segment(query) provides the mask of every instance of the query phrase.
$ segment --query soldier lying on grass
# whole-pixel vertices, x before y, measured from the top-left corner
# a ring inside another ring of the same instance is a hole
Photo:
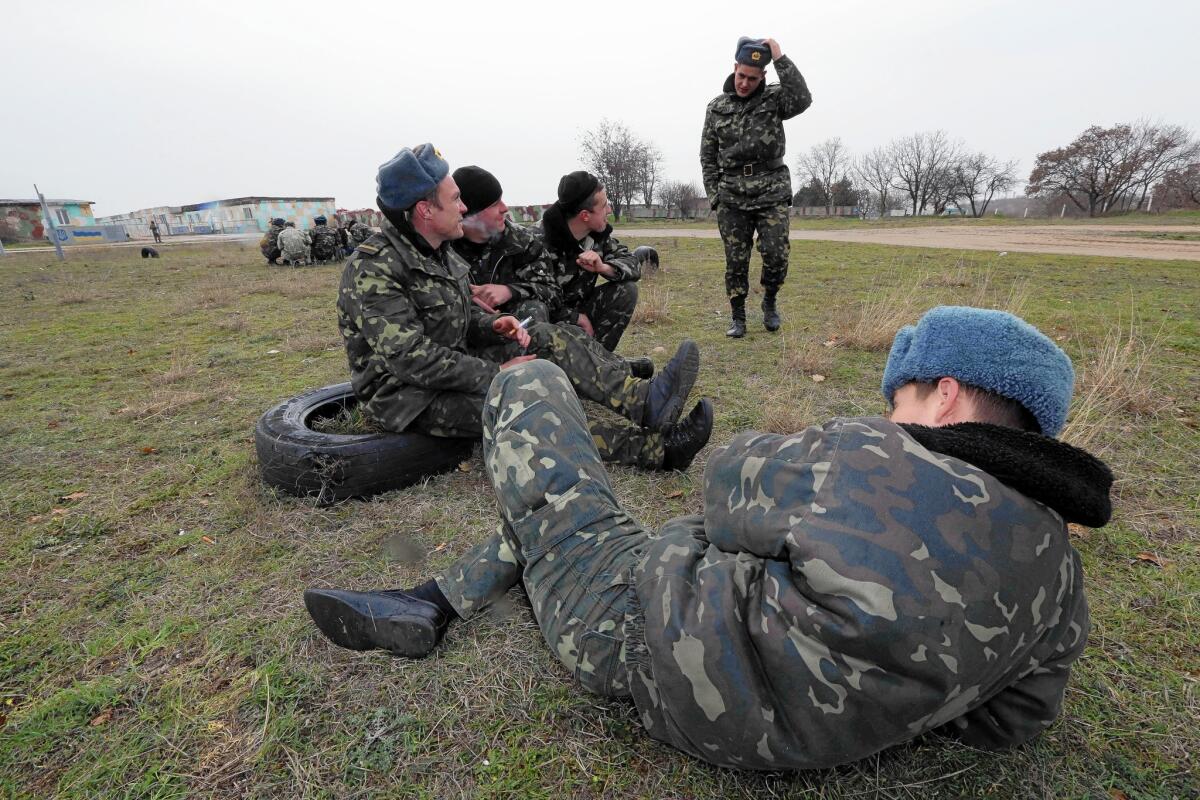
[[[1079,557],[1068,541],[1066,522],[1101,527],[1110,517],[1111,471],[1093,456],[1053,438],[1064,424],[1074,383],[1070,359],[1042,333],[1011,314],[961,307],[939,307],[897,334],[884,372],[883,393],[892,406],[891,417],[839,418],[789,436],[745,432],[710,456],[705,473],[705,514],[678,518],[651,535],[626,513],[614,496],[571,383],[556,365],[537,360],[500,373],[491,384],[483,412],[484,456],[502,515],[498,533],[431,580],[407,591],[307,590],[305,605],[321,631],[338,646],[420,658],[434,649],[451,621],[471,618],[521,581],[548,646],[586,689],[602,696],[632,700],[649,735],[716,765],[766,770],[820,768],[855,760],[936,729],[980,748],[1014,746],[1035,737],[1058,717],[1071,665],[1084,650],[1089,624]]]
[[[603,405],[630,420],[625,425],[594,421],[588,425],[604,460],[651,469],[685,469],[711,436],[712,402],[702,399],[684,421],[679,418],[700,367],[697,345],[686,340],[658,376],[649,381],[632,376],[629,364],[575,327],[534,322],[523,328],[511,314],[486,314],[471,298],[468,264],[447,244],[463,236],[464,203],[446,162],[430,143],[404,150],[378,169],[378,204],[385,218],[381,231],[359,245],[345,266],[338,297],[339,325],[347,351],[353,389],[364,411],[381,426],[394,432],[415,431],[435,436],[477,438],[481,435],[481,411],[489,384],[502,369],[541,357],[560,366],[580,396]]]

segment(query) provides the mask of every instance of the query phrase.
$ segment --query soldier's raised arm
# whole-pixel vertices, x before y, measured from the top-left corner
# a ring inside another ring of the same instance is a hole
[[[812,96],[803,77],[791,59],[782,53],[779,45],[774,39],[766,39],[764,43],[771,48],[772,57],[779,79],[780,92],[779,111],[782,119],[791,119],[808,109],[812,103]]]

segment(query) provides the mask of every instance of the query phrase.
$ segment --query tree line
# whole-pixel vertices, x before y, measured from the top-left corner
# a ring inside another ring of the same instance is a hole
[[[854,156],[838,136],[813,145],[798,157],[795,167],[801,186],[792,199],[795,206],[823,206],[830,215],[836,207],[855,206],[860,212],[883,216],[901,208],[914,215],[955,211],[975,217],[983,216],[993,201],[1018,186],[1017,162],[972,149],[942,129],[903,136],[867,152]],[[1142,121],[1105,127],[1091,126],[1068,145],[1039,154],[1026,182],[1025,195],[1072,205],[1090,216],[1153,208],[1200,207],[1200,145],[1185,127]],[[620,123],[605,119],[581,138],[584,163],[605,185],[618,217],[639,201],[648,207],[656,203],[685,217],[703,195],[696,183],[663,178],[661,150]]]

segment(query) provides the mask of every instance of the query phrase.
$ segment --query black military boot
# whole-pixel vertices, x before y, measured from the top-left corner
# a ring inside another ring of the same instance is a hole
[[[652,360],[647,357],[627,358],[626,362],[629,366],[632,377],[640,379],[648,380],[653,377],[655,368]]]
[[[332,589],[307,589],[303,595],[306,609],[322,633],[338,646],[354,650],[385,649],[398,656],[421,658],[431,653],[441,639],[449,622],[448,614],[433,603],[401,590],[362,592]]]
[[[685,471],[697,454],[709,440],[713,424],[713,408],[711,400],[702,397],[687,418],[672,426],[666,433],[664,447],[665,453],[662,467],[664,471],[676,470]]]
[[[677,422],[698,374],[699,366],[699,349],[692,340],[684,340],[675,354],[659,374],[650,381],[643,414],[642,426],[664,432]]]
[[[726,332],[726,337],[737,338],[743,338],[746,334],[745,296],[740,297],[731,297],[730,301],[732,316],[732,326]]]
[[[778,289],[766,289],[762,303],[763,319],[764,326],[767,331],[775,332],[781,327],[781,319],[776,305],[777,293]]]

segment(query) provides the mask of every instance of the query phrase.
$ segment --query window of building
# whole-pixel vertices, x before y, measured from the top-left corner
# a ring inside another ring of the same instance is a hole
[[[70,225],[70,219],[68,214],[64,208],[57,208],[55,211],[58,222],[61,225]]]
[[[254,212],[253,207],[247,206],[243,208],[244,216],[245,218],[250,220],[254,219]]]

